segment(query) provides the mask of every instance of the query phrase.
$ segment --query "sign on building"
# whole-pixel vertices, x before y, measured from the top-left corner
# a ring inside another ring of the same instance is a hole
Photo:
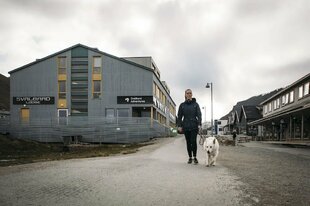
[[[117,104],[153,104],[153,97],[151,96],[117,96]]]
[[[22,104],[31,105],[35,105],[50,104],[54,104],[55,102],[55,101],[54,97],[48,96],[42,96],[38,97],[34,96],[35,97],[13,97],[13,104],[18,105],[24,105]]]

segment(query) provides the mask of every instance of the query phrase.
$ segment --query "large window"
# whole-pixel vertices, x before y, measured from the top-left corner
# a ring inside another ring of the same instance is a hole
[[[100,98],[101,94],[101,83],[102,77],[101,79],[102,73],[102,58],[100,57],[93,57],[93,70],[92,77],[93,85],[93,89],[92,91],[93,95],[92,95],[94,99]]]
[[[102,68],[101,64],[102,65],[101,61],[101,57],[94,57],[94,61],[93,74],[101,74],[101,66]]]
[[[58,71],[58,98],[57,107],[60,108],[65,108],[67,107],[66,92],[67,71],[67,58],[63,56],[59,56],[61,57],[58,57],[58,65],[57,63]]]

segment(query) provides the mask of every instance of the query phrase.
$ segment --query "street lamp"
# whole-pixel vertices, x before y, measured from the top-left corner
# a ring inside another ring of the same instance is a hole
[[[212,81],[211,83],[207,83],[206,88],[210,88],[211,90],[211,134],[213,137],[213,86]]]

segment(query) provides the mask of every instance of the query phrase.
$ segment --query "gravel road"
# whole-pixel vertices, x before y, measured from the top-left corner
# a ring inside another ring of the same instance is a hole
[[[242,189],[245,194],[255,195],[258,201],[258,205],[275,205],[310,206],[310,148],[292,148],[280,145],[274,145],[266,143],[254,142],[242,143],[239,147],[221,147],[222,152],[219,160],[222,166],[228,169],[233,174],[238,176],[238,180],[246,184],[246,187]]]
[[[138,153],[127,155],[107,157],[58,161],[31,164],[0,168],[0,199],[1,205],[132,205],[167,205],[171,206],[178,205],[222,205],[309,205],[310,185],[309,181],[310,153],[308,149],[298,149],[253,142],[244,144],[237,147],[229,146],[221,146],[218,161],[218,165],[214,167],[205,167],[203,163],[204,153],[199,145],[198,158],[201,162],[197,165],[188,165],[184,137],[159,139],[156,144],[144,147]]]

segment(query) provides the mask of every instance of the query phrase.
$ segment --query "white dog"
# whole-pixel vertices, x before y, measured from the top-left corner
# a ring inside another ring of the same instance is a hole
[[[209,137],[205,139],[203,146],[203,148],[206,152],[206,165],[207,167],[211,166],[215,166],[216,160],[219,153],[219,145],[218,140],[214,137]]]

